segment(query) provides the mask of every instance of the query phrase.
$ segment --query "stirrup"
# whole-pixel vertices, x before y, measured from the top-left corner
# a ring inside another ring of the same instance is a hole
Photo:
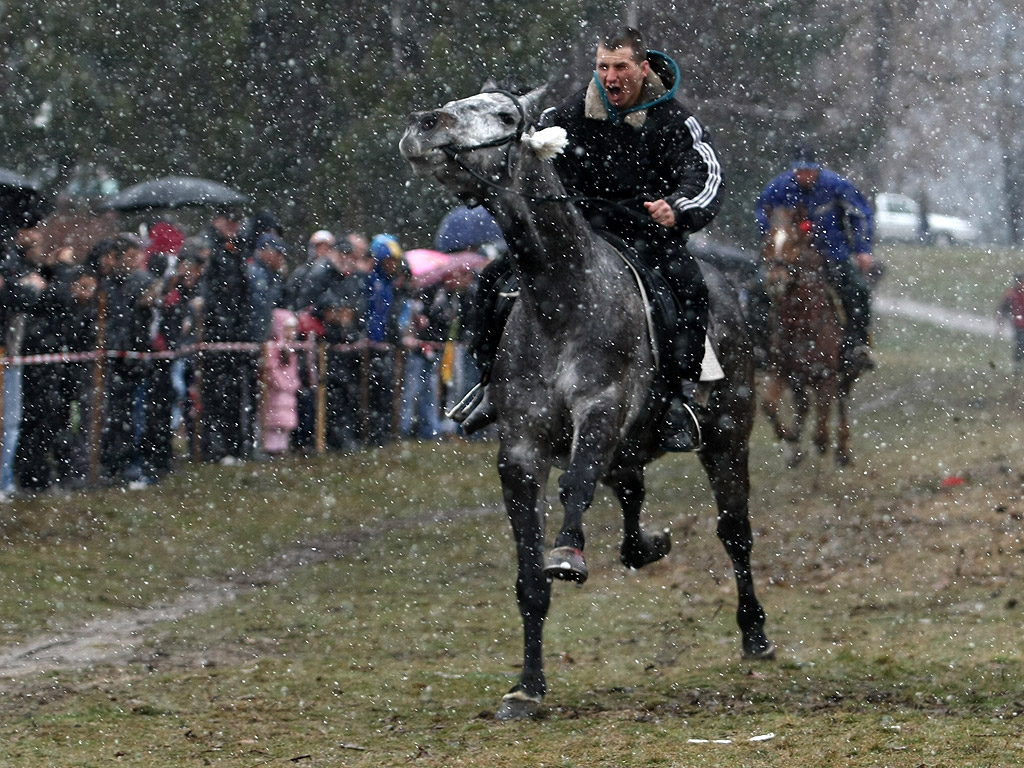
[[[700,451],[703,447],[702,432],[698,417],[691,405],[686,402],[680,402],[680,409],[689,417],[689,421],[685,427],[675,423],[675,419],[670,417],[670,423],[671,431],[663,437],[661,447],[668,452],[693,452]],[[684,435],[688,440],[681,439],[680,435]],[[671,409],[675,411],[675,405]]]
[[[485,395],[486,384],[481,380],[469,390],[466,395],[447,412],[445,416],[460,425],[483,400]]]

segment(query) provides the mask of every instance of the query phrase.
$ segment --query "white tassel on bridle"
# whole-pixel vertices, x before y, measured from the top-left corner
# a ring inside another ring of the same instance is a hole
[[[552,126],[534,132],[528,135],[524,134],[521,139],[522,143],[534,151],[541,160],[549,160],[562,153],[568,144],[567,130],[559,126]]]

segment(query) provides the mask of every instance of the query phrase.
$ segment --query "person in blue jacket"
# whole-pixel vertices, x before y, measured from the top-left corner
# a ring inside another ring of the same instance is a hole
[[[872,264],[873,211],[865,197],[852,182],[817,163],[814,147],[800,145],[794,150],[792,166],[768,184],[757,201],[756,218],[763,236],[770,230],[769,211],[777,207],[795,208],[799,205],[807,212],[816,244],[825,257],[827,276],[839,295],[847,320],[844,341],[844,361],[854,372],[874,367],[869,345],[871,306],[870,291],[864,276]],[[751,291],[751,317],[758,355],[761,359],[766,348],[768,300],[761,285]]]

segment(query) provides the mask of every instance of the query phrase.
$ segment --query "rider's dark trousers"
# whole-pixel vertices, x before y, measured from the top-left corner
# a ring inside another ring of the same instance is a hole
[[[638,256],[642,264],[663,277],[673,295],[677,310],[674,327],[658,329],[663,340],[660,346],[663,370],[672,386],[672,392],[677,391],[677,384],[686,381],[699,382],[708,318],[708,291],[697,261],[682,242],[662,240],[649,245],[637,243]]]
[[[828,278],[839,294],[847,318],[846,332],[853,346],[867,345],[871,306],[870,290],[859,268],[849,260],[838,261],[827,260],[826,265]]]
[[[482,270],[464,318],[468,346],[483,381],[488,380],[505,324],[512,305],[512,299],[502,298],[502,292],[515,286],[510,259],[503,257],[494,260]]]

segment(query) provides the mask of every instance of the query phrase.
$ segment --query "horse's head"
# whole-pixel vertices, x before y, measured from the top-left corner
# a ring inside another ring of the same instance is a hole
[[[763,245],[762,257],[768,268],[766,282],[770,290],[780,290],[801,275],[807,276],[812,272],[821,272],[824,261],[814,242],[813,226],[803,206],[799,205],[795,208],[775,207],[768,212],[770,228]]]
[[[782,264],[794,266],[805,261],[807,252],[812,251],[816,252],[813,226],[802,204],[794,208],[786,207],[776,207],[768,211],[769,229],[763,244],[762,256],[768,264]]]
[[[460,198],[480,199],[486,196],[488,183],[499,184],[507,180],[512,168],[512,155],[538,109],[546,88],[539,88],[521,97],[497,88],[485,90],[474,96],[449,102],[439,109],[411,114],[399,145],[400,151],[418,175],[432,176]]]

